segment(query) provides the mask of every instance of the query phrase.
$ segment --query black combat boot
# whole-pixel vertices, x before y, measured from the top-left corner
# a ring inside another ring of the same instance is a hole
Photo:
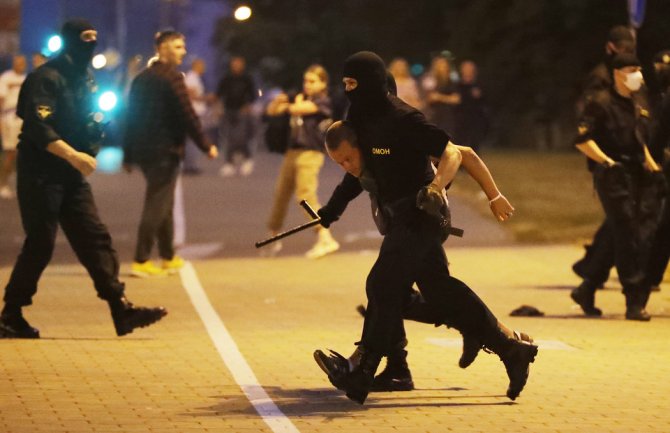
[[[386,368],[380,374],[375,377],[370,390],[374,392],[403,391],[410,391],[414,389],[414,385],[410,371],[407,362],[407,351],[403,348],[399,348],[388,354]]]
[[[362,353],[359,364],[346,376],[345,391],[348,398],[360,404],[364,403],[371,388],[377,368],[381,360],[382,356],[367,349],[359,346],[359,349]]]
[[[509,380],[509,385],[506,394],[511,400],[515,400],[519,395],[523,389],[528,379],[530,363],[534,362],[534,360],[538,352],[538,347],[529,342],[522,339],[521,334],[515,331],[513,337],[509,337],[502,332],[502,330],[498,330],[497,335],[488,338],[488,342],[485,345],[487,349],[498,355],[502,362],[504,363]],[[524,334],[530,341],[531,338]]]
[[[163,307],[147,308],[149,307],[135,307],[124,296],[116,300],[109,301],[110,308],[116,332],[118,336],[122,336],[132,332],[136,328],[148,326],[158,321],[167,314],[167,310]]]
[[[21,307],[8,304],[6,304],[0,316],[0,338],[12,338],[35,339],[40,338],[39,330],[31,326],[23,317]]]
[[[627,320],[644,321],[651,321],[651,315],[646,310],[646,305],[648,301],[650,293],[650,289],[643,292],[626,293],[626,310],[625,317]]]
[[[581,308],[586,316],[591,316],[598,317],[602,315],[602,312],[599,308],[595,307],[595,291],[596,289],[592,283],[588,280],[584,280],[578,287],[571,291],[570,296]]]
[[[313,355],[315,360],[324,373],[326,373],[331,384],[340,390],[345,390],[347,376],[350,372],[349,361],[339,353],[329,349],[330,354],[327,354],[320,350],[316,350]]]

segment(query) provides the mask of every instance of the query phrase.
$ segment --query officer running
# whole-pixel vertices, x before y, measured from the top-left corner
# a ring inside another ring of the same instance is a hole
[[[345,391],[349,398],[362,404],[366,399],[382,356],[386,356],[405,341],[402,312],[408,287],[416,282],[427,302],[441,313],[443,323],[458,330],[498,355],[505,365],[510,381],[507,394],[512,400],[518,397],[528,378],[529,366],[537,354],[537,347],[504,332],[493,314],[469,287],[449,274],[445,253],[442,245],[450,226],[447,206],[442,194],[457,172],[461,159],[460,153],[444,131],[427,122],[422,114],[396,97],[388,94],[384,61],[372,52],[360,52],[347,59],[344,70],[345,92],[351,103],[349,114],[350,124],[337,123],[327,132],[326,143],[329,156],[347,171],[328,202],[319,212],[322,224],[327,227],[341,216],[348,204],[364,190],[370,192],[385,220],[384,237],[378,258],[367,279],[366,288],[368,307],[357,357],[350,359],[325,357],[322,351],[315,352],[315,360],[337,386]],[[432,170],[431,159],[439,162],[437,173]]]

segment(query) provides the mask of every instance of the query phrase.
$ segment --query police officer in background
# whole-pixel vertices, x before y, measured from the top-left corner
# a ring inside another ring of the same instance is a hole
[[[649,297],[650,287],[645,276],[652,241],[658,226],[659,213],[662,203],[659,193],[660,186],[664,181],[660,173],[660,169],[652,157],[647,146],[651,136],[651,116],[649,104],[640,94],[633,98],[633,93],[639,90],[643,82],[639,60],[633,54],[619,53],[611,60],[613,83],[609,90],[596,95],[589,100],[579,121],[576,147],[587,156],[594,175],[595,186],[606,216],[604,225],[613,237],[614,249],[614,260],[626,299],[626,320],[648,321],[651,317],[645,309]],[[580,305],[585,314],[597,316],[603,314],[594,304],[596,286],[592,280],[584,279],[581,285],[571,292],[572,299]]]
[[[97,32],[87,20],[75,19],[65,23],[61,31],[64,47],[61,54],[29,75],[21,88],[17,109],[17,113],[23,120],[18,153],[17,186],[21,216],[26,238],[5,290],[4,300],[5,305],[0,316],[0,336],[12,338],[39,338],[39,331],[31,326],[22,315],[22,307],[31,305],[41,275],[51,259],[59,223],[78,258],[92,278],[99,297],[109,303],[117,335],[121,336],[160,320],[168,312],[163,308],[134,307],[124,296],[124,284],[118,280],[119,264],[108,230],[100,221],[89,183],[84,179],[96,169],[95,149],[101,138],[101,130],[93,119],[93,95],[95,83],[88,69],[97,41]]]
[[[445,132],[427,122],[423,114],[388,93],[385,64],[375,53],[359,52],[345,61],[344,76],[345,92],[351,103],[347,124],[337,123],[328,130],[326,144],[329,156],[347,171],[326,205],[318,212],[325,227],[339,219],[349,203],[365,189],[377,203],[379,211],[385,215],[382,231],[384,236],[378,259],[371,270],[366,283],[368,305],[357,357],[347,360],[342,357],[332,359],[319,350],[314,353],[316,361],[335,385],[343,389],[351,400],[363,403],[372,387],[374,376],[381,359],[404,345],[406,341],[402,315],[408,289],[415,281],[427,302],[440,312],[441,322],[457,329],[498,355],[504,363],[510,382],[507,394],[512,400],[517,397],[527,381],[529,365],[535,358],[537,347],[506,334],[491,311],[466,284],[450,276],[442,243],[449,227],[446,204],[442,195],[444,189],[456,174],[462,156]],[[432,169],[431,160],[440,162],[436,173]]]
[[[663,171],[666,178],[666,182],[670,183],[670,50],[664,50],[654,55],[654,71],[659,87],[659,93],[655,107],[658,126],[657,131],[651,151],[655,159],[663,162]],[[660,286],[670,258],[670,198],[670,188],[666,193],[666,200],[658,231],[652,249],[647,275],[649,285],[655,290],[660,290]]]
[[[608,94],[612,85],[612,75],[611,71],[613,58],[619,53],[626,53],[635,54],[636,50],[635,40],[630,29],[621,25],[610,28],[605,46],[605,55],[603,59],[588,75],[584,83],[583,92],[578,102],[577,106],[580,116],[589,100],[604,94]],[[584,257],[575,263],[571,269],[581,278],[589,280],[598,287],[602,287],[609,278],[610,270],[614,265],[614,236],[609,230],[609,225],[603,224],[597,230],[592,243],[587,246]],[[588,167],[591,171],[591,163]]]

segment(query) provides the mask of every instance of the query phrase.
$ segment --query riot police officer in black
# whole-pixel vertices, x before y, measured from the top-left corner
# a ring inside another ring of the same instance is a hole
[[[645,308],[649,297],[650,288],[645,275],[652,241],[657,229],[662,201],[660,194],[664,180],[658,166],[652,157],[647,146],[651,135],[651,110],[643,95],[633,95],[641,87],[643,80],[639,61],[634,54],[620,53],[612,59],[612,71],[613,83],[609,90],[595,95],[589,100],[579,121],[576,147],[588,157],[593,173],[597,193],[606,214],[605,224],[614,238],[614,260],[626,299],[626,320],[649,321],[650,317]],[[594,301],[596,285],[586,278],[579,287],[571,292],[571,296],[582,308],[587,315],[601,315]]]
[[[20,138],[17,168],[17,190],[22,221],[26,236],[24,243],[5,289],[4,301],[5,305],[0,316],[0,336],[8,338],[39,338],[39,331],[31,326],[23,317],[22,308],[31,304],[41,275],[51,259],[59,224],[77,256],[91,277],[99,297],[108,302],[117,335],[121,336],[160,320],[168,312],[163,308],[134,307],[124,296],[124,283],[119,281],[119,262],[108,231],[100,220],[89,183],[84,178],[96,169],[95,152],[102,137],[101,129],[94,118],[93,93],[96,89],[92,75],[88,69],[97,41],[97,31],[87,20],[75,19],[64,23],[61,33],[64,47],[62,53],[29,75],[21,89],[16,113],[24,120]]]
[[[510,381],[507,394],[512,400],[517,397],[526,383],[529,364],[534,361],[538,347],[506,335],[500,328],[494,315],[466,284],[450,276],[442,243],[449,228],[448,210],[442,194],[445,187],[454,177],[460,163],[460,153],[444,131],[427,122],[421,113],[387,92],[385,64],[375,53],[361,52],[350,57],[345,63],[344,74],[345,92],[351,103],[348,119],[351,126],[337,124],[328,131],[326,142],[329,157],[348,171],[328,202],[319,212],[322,224],[328,226],[339,218],[349,203],[365,189],[370,193],[385,216],[385,234],[378,258],[367,279],[366,288],[368,304],[357,360],[340,360],[333,364],[317,350],[315,358],[334,384],[345,390],[348,397],[360,403],[365,401],[381,358],[402,346],[405,340],[403,313],[407,288],[416,282],[427,302],[442,313],[442,322],[470,336],[498,355],[505,365]],[[436,174],[431,167],[431,159],[440,163]]]

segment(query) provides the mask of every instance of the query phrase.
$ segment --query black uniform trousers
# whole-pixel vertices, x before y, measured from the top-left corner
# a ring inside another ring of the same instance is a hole
[[[670,260],[670,188],[666,188],[665,203],[664,202],[663,211],[657,233],[655,237],[650,256],[650,260],[647,272],[647,279],[650,286],[657,286],[663,281],[664,274]],[[664,170],[666,181],[666,187],[670,184],[670,159],[664,163]]]
[[[594,177],[597,192],[606,215],[606,222],[612,235],[614,248],[614,261],[628,305],[645,306],[649,295],[650,286],[646,280],[646,271],[654,237],[657,231],[662,205],[662,199],[659,188],[663,181],[661,173],[648,173],[641,164],[617,164],[611,167],[600,165],[595,168]]]
[[[106,227],[100,220],[89,184],[81,174],[73,169],[50,172],[36,171],[19,151],[17,169],[17,192],[22,222],[26,237],[5,290],[4,303],[20,306],[31,305],[33,296],[37,291],[37,285],[42,273],[50,261],[54,248],[59,223],[78,258],[91,277],[99,297],[106,300],[120,299],[124,292],[124,284],[118,280],[119,270],[118,256],[112,245],[111,237]]]
[[[138,231],[138,236],[135,255],[135,261],[141,263],[149,260],[155,240],[158,240],[158,248],[160,257],[166,260],[171,260],[175,252],[173,243],[174,237],[174,224],[173,213],[175,189],[178,175],[180,161],[178,155],[166,155],[153,160],[140,162],[139,164],[147,184],[146,188],[144,206]]]
[[[614,240],[613,227],[610,221],[606,219],[597,230],[591,245],[587,246],[585,256],[574,264],[573,269],[582,279],[586,280],[594,286],[599,287],[603,285],[609,278],[610,271],[614,264]]]
[[[434,323],[443,324],[480,339],[484,344],[495,345],[501,336],[496,318],[483,302],[466,284],[450,276],[439,227],[427,214],[415,208],[391,221],[381,246],[378,258],[367,278],[366,287],[368,302],[361,343],[367,350],[384,356],[403,345],[405,338],[403,319],[407,304],[408,289],[415,281],[429,308],[435,312]]]

